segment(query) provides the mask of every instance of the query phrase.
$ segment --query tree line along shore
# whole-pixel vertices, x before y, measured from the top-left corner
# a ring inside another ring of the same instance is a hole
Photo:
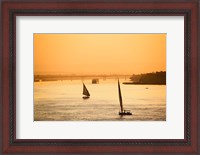
[[[130,79],[130,81],[128,82],[123,82],[123,84],[133,84],[137,85],[148,84],[162,85],[166,85],[166,72],[164,71],[159,71],[161,72],[156,72],[140,74],[134,74],[130,76],[131,75],[108,75],[96,76],[92,75],[82,76],[73,75],[75,76],[59,75],[35,75],[34,78],[34,82],[44,81],[48,81],[67,80],[79,80],[94,79],[94,77],[98,79],[102,79],[107,80],[105,79],[110,79],[115,78],[113,79],[121,78]]]
[[[144,84],[149,84],[162,85],[166,85],[166,71],[159,71],[161,72],[156,72],[141,74],[133,74],[130,78],[130,82],[123,82],[123,84],[139,84],[137,85],[141,84],[139,85]]]

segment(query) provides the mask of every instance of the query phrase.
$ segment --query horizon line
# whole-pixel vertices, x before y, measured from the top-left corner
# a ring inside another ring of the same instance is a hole
[[[112,73],[114,74],[110,73],[112,74],[82,74],[70,73],[72,74],[66,73],[38,73],[34,74],[34,76],[37,75],[57,75],[61,76],[59,75],[64,76],[111,76],[116,75],[114,76],[121,75],[119,76],[126,75],[132,75],[145,74],[150,73],[163,72],[167,72],[165,71],[154,71],[150,72],[138,73],[122,74],[118,74]]]

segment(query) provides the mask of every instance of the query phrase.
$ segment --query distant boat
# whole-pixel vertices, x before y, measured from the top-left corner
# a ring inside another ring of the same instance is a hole
[[[119,113],[119,115],[132,115],[131,111],[129,110],[124,110],[123,107],[122,97],[121,92],[119,80],[118,81],[118,89],[119,95],[119,99],[121,110]]]
[[[90,96],[90,94],[84,83],[83,84],[83,95],[86,95],[81,98],[85,99],[88,99]]]
[[[92,84],[98,84],[99,83],[99,79],[92,79]]]

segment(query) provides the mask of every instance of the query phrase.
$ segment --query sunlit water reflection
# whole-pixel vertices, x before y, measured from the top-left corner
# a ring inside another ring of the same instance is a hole
[[[120,117],[118,113],[120,109],[119,101],[118,92],[117,80],[108,80],[102,81],[101,79],[99,84],[91,84],[91,80],[83,80],[90,93],[91,97],[85,100],[82,97],[83,86],[82,85],[82,81],[78,80],[70,81],[71,80],[63,81],[39,82],[34,82],[34,120],[37,121],[120,121],[124,120],[145,121],[166,121],[166,85],[125,85],[121,83],[121,89],[124,106],[124,108],[132,111],[133,115],[126,116]]]

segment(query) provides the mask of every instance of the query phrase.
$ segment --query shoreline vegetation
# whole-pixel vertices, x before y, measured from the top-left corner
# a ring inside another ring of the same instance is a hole
[[[123,84],[142,85],[166,85],[166,72],[164,71],[159,71],[161,72],[156,72],[141,74],[133,74],[130,78],[131,81],[129,82],[123,82]]]
[[[166,72],[164,71],[159,71],[161,72],[156,72],[140,74],[126,75],[88,75],[34,75],[34,82],[47,81],[54,81],[71,80],[81,80],[96,79],[100,79],[104,80],[109,79],[116,79],[121,78],[125,80],[125,81],[130,80],[130,82],[123,82],[123,84],[132,85],[166,85]]]

